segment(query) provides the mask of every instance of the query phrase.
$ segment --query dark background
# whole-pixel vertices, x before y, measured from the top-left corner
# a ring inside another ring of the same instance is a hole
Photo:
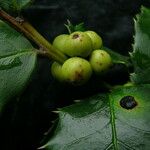
[[[17,98],[17,102],[12,102],[7,106],[1,119],[0,136],[0,150],[34,150],[40,146],[40,142],[43,137],[44,132],[48,130],[51,125],[51,121],[55,119],[56,115],[50,111],[57,108],[72,104],[74,99],[84,98],[97,93],[105,91],[105,89],[101,88],[100,82],[96,82],[92,79],[85,86],[79,87],[73,87],[66,85],[61,85],[50,76],[50,68],[51,62],[47,59],[39,57],[37,67],[28,86],[21,96]],[[132,50],[134,27],[133,17],[140,12],[141,5],[150,7],[150,0],[35,0],[34,4],[23,12],[23,14],[40,33],[50,41],[52,42],[55,36],[67,32],[63,24],[64,24],[68,18],[74,24],[84,22],[87,28],[87,29],[96,31],[103,39],[104,45],[124,55],[128,55],[128,52]],[[128,78],[127,69],[123,66],[119,66],[118,72],[118,76],[112,73],[111,77],[115,83],[124,83]]]

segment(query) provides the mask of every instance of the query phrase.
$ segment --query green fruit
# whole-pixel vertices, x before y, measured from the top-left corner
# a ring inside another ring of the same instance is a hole
[[[76,32],[72,32],[74,33],[70,34],[68,40],[66,42],[65,48],[63,49],[66,49],[66,54],[69,56],[73,57],[75,56],[86,57],[91,53],[92,49],[92,42],[89,36],[83,32],[78,31]]]
[[[91,38],[93,47],[93,50],[100,49],[102,46],[102,39],[96,32],[92,31],[86,31],[85,33]]]
[[[103,50],[94,50],[91,55],[90,58],[90,63],[94,72],[97,74],[101,74],[107,72],[105,71],[109,71],[108,70],[112,64],[111,56],[105,51]]]
[[[123,86],[127,87],[130,86],[134,86],[134,83],[130,82],[128,82],[123,85]]]
[[[65,61],[65,62],[62,66],[62,70],[64,78],[65,81],[74,85],[81,85],[87,82],[90,78],[92,74],[92,69],[90,63],[86,60],[82,58],[78,57],[72,57]]]
[[[54,46],[61,50],[63,53],[71,57],[78,56],[82,57],[86,57],[91,53],[92,49],[92,42],[89,36],[83,32],[77,31],[78,32],[73,32],[73,33],[67,36],[64,36],[64,35],[60,37],[57,38],[59,38],[58,40],[54,40]],[[57,42],[58,41],[60,42]]]
[[[65,81],[64,80],[62,72],[62,65],[56,62],[53,62],[52,66],[51,67],[51,73],[53,77],[57,80],[61,82]]]
[[[53,44],[53,46],[57,49],[64,53],[65,53],[65,48],[64,50],[65,44],[65,43],[67,40],[65,39],[67,39],[69,35],[65,34],[63,34],[58,36],[54,39]]]

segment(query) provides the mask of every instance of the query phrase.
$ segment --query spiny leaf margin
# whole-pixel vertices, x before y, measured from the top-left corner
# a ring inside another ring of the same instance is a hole
[[[142,85],[138,86],[133,86],[115,89],[109,94],[103,95],[99,94],[92,97],[74,105],[63,108],[59,110],[59,121],[56,129],[53,135],[49,139],[44,146],[40,147],[47,150],[77,150],[75,149],[82,150],[95,150],[102,149],[100,150],[112,149],[123,150],[121,149],[127,150],[131,149],[142,150],[140,149],[148,150],[150,143],[149,144],[150,136],[149,123],[150,119],[149,115],[150,111],[149,106],[150,108],[150,103],[149,99],[150,95],[149,91],[150,89],[150,85]],[[120,104],[120,100],[126,96],[133,96],[138,104],[135,108],[129,110],[122,108]]]
[[[137,15],[135,22],[135,34],[134,38],[133,51],[130,55],[131,55],[131,59],[133,63],[134,67],[134,73],[131,74],[131,81],[135,83],[135,84],[139,84],[150,83],[150,75],[149,77],[150,71],[150,9],[143,7],[141,9],[141,13]]]

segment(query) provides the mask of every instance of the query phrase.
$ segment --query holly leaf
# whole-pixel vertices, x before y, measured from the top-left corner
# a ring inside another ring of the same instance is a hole
[[[0,3],[0,8],[1,6],[4,10],[11,11],[19,11],[26,7],[28,5],[32,2],[34,1],[32,0],[1,0]]]
[[[150,96],[150,85],[143,85],[135,87],[127,87],[116,89],[110,94],[103,95],[101,94],[92,97],[74,105],[60,109],[59,110],[59,121],[53,136],[51,136],[44,146],[40,147],[49,150],[110,150],[112,149],[117,150],[148,150],[150,146],[150,115],[149,117],[150,109],[149,110],[150,104],[149,98]]]
[[[139,84],[146,83],[150,83],[150,75],[149,77],[150,71],[150,9],[148,9],[144,7],[142,7],[141,12],[141,14],[137,15],[137,20],[135,20],[135,34],[133,48],[134,49],[132,55],[131,53],[131,58],[133,62],[134,68],[134,72],[135,73],[131,74],[131,79],[134,83]]]
[[[36,54],[34,50],[33,52],[33,48],[29,41],[26,39],[19,33],[2,21],[0,21],[0,114],[5,106],[9,101],[11,98],[19,94],[25,87],[35,67],[36,59]]]

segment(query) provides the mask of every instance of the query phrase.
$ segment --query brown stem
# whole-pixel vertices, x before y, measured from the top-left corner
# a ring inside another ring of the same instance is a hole
[[[20,18],[15,18],[11,16],[7,13],[4,10],[0,9],[0,17],[2,18],[8,22],[12,25],[18,30],[26,35],[26,37],[30,39],[36,43],[39,47],[43,49],[43,54],[40,50],[41,55],[43,55],[53,59],[56,61],[60,62],[58,63],[63,63],[67,58],[64,54],[56,49],[41,35],[31,24],[24,20]]]

